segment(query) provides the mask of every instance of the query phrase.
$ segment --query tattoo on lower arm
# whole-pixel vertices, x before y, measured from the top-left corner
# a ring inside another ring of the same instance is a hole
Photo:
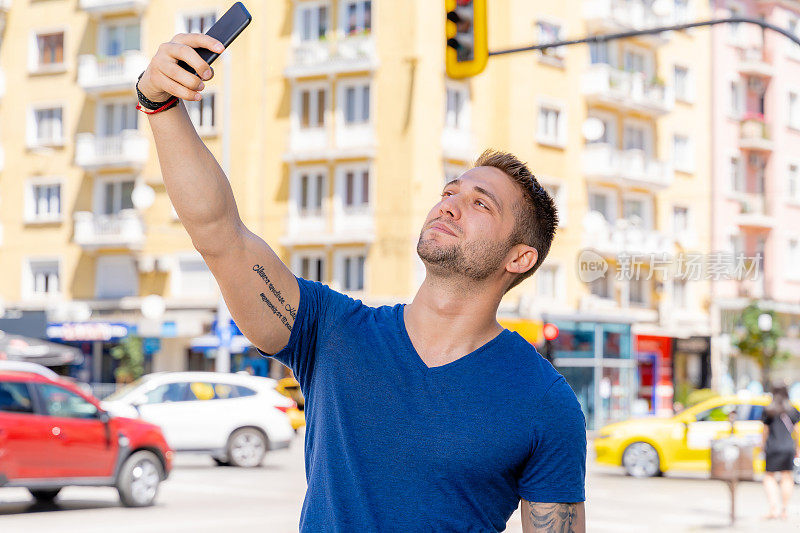
[[[530,516],[531,522],[536,532],[559,533],[569,533],[574,531],[577,524],[577,504],[563,503],[530,503]]]
[[[271,281],[264,271],[264,267],[256,264],[252,268],[262,279],[267,286],[273,298],[276,299],[281,308],[279,308],[264,292],[260,293],[261,299],[288,330],[292,330],[293,323],[296,318],[297,310],[292,307],[285,299],[281,292]],[[287,315],[291,317],[291,322],[287,317]]]

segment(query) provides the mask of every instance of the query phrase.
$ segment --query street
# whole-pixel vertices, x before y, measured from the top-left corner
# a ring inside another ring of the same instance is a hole
[[[179,456],[170,479],[162,485],[156,506],[142,509],[120,507],[115,490],[107,488],[69,488],[64,490],[53,507],[38,507],[33,505],[27,491],[20,489],[0,489],[0,529],[3,533],[32,532],[98,533],[103,532],[219,532],[240,531],[289,532],[296,531],[305,488],[302,436],[288,449],[269,454],[261,468],[247,470],[214,466],[210,458],[192,455]],[[587,532],[654,531],[800,531],[800,496],[795,492],[788,522],[759,523],[759,517],[766,512],[766,500],[760,483],[742,483],[737,492],[737,523],[735,528],[728,527],[729,501],[727,488],[722,482],[705,480],[697,476],[673,476],[640,480],[624,476],[620,469],[596,466],[590,461],[587,477]],[[518,510],[510,520],[506,531],[514,533],[522,532]]]

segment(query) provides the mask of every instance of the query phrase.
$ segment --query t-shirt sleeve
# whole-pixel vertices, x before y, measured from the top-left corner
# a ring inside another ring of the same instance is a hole
[[[287,345],[275,354],[269,354],[257,348],[258,352],[265,356],[274,358],[291,369],[301,386],[301,390],[307,390],[314,368],[318,343],[332,318],[337,315],[337,309],[351,299],[346,296],[333,290],[321,283],[307,280],[297,277],[300,295],[297,313]]]
[[[769,426],[770,425],[772,421],[772,417],[768,414],[768,409],[767,411],[766,406],[762,411],[761,417],[761,421],[767,426]]]
[[[563,376],[559,376],[545,394],[533,420],[533,440],[530,453],[518,483],[518,491],[521,498],[533,502],[562,503],[573,503],[585,501],[585,479],[587,446],[585,418],[575,394]]]

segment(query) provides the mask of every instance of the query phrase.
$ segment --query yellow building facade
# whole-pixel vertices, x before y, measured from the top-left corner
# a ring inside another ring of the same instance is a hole
[[[578,269],[578,252],[592,247],[613,269],[621,252],[708,251],[709,35],[701,30],[616,42],[603,48],[583,46],[492,58],[484,74],[466,81],[448,80],[444,72],[444,14],[441,2],[364,0],[269,0],[246,3],[254,21],[214,66],[216,77],[190,111],[199,133],[228,173],[244,223],[272,245],[297,275],[321,281],[374,305],[410,300],[425,275],[415,249],[421,225],[447,179],[458,176],[486,146],[518,153],[555,195],[563,219],[549,257],[539,273],[509,293],[501,307],[501,315],[538,322],[548,316],[606,315],[643,324],[643,331],[666,335],[704,334],[691,328],[707,322],[707,287],[701,282],[675,289],[666,283],[583,282]],[[85,379],[108,381],[112,366],[103,355],[125,329],[160,340],[153,354],[152,370],[214,367],[211,325],[219,299],[216,286],[175,215],[165,191],[146,118],[134,110],[133,84],[159,44],[180,31],[204,31],[227,8],[228,2],[173,0],[55,0],[6,3],[0,63],[6,83],[0,107],[0,133],[5,160],[0,176],[3,273],[0,292],[7,308],[48,309],[52,339],[90,342]],[[490,49],[506,48],[545,39],[619,30],[655,23],[647,3],[573,0],[548,4],[511,0],[489,3]],[[693,0],[660,18],[708,16],[706,4]],[[244,351],[247,341],[236,335],[232,352]],[[147,299],[151,295],[161,295],[165,309]]]

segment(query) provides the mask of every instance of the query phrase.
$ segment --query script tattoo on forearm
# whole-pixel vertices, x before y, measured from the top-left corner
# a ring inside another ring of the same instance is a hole
[[[260,293],[261,299],[286,328],[291,332],[296,317],[297,309],[293,308],[285,299],[281,292],[271,281],[265,272],[263,266],[256,264],[252,268],[261,278],[267,286],[271,295],[278,303],[277,306],[264,292]],[[291,322],[287,317],[287,315],[291,317]]]
[[[576,504],[562,503],[530,503],[530,516],[531,522],[536,532],[559,533],[571,533],[576,531],[577,517]]]

